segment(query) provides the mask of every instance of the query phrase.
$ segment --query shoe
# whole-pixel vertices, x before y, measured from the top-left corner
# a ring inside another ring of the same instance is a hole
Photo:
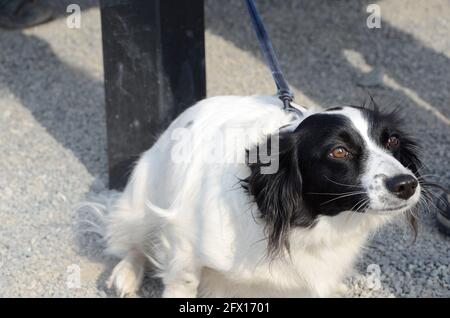
[[[51,20],[53,16],[53,10],[46,4],[39,0],[0,0],[0,28],[13,29],[21,29],[37,25]]]
[[[437,219],[438,227],[442,233],[449,235],[450,235],[450,195],[445,193],[444,193],[441,198],[437,201],[437,205],[438,209],[437,214]]]

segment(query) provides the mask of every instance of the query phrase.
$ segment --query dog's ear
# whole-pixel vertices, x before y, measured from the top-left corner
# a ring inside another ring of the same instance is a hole
[[[258,207],[260,213],[260,217],[264,220],[266,233],[268,240],[268,254],[273,255],[285,249],[289,252],[289,234],[291,226],[298,223],[302,207],[302,179],[299,166],[297,147],[297,139],[296,134],[290,132],[282,135],[272,136],[268,141],[268,148],[270,151],[271,165],[275,165],[277,169],[267,169],[269,164],[261,162],[261,147],[247,153],[256,153],[256,159],[247,163],[250,169],[250,174],[247,178],[243,180],[243,186],[254,199]],[[274,147],[274,142],[278,142],[278,147]],[[250,155],[250,159],[255,157]]]

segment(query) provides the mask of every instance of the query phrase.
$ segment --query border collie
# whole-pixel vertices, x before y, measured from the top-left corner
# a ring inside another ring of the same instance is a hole
[[[350,106],[333,108],[320,112],[304,112],[303,118],[296,120],[294,114],[282,110],[281,102],[276,97],[215,97],[200,102],[183,112],[137,162],[127,186],[105,216],[105,236],[108,253],[121,259],[112,272],[109,282],[121,297],[139,290],[147,264],[152,264],[164,285],[163,297],[334,297],[342,287],[342,282],[371,233],[384,224],[402,215],[415,224],[413,211],[421,196],[418,147],[405,130],[396,113],[384,114],[376,108]]]

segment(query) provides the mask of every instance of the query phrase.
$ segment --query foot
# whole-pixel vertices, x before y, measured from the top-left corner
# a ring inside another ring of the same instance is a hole
[[[332,297],[337,298],[345,298],[347,295],[349,291],[349,289],[344,283],[340,283],[336,288],[334,292]]]
[[[115,266],[111,275],[107,282],[108,288],[114,288],[116,292],[120,297],[124,297],[137,294],[136,293],[139,289],[143,279],[145,266],[145,256],[138,254],[132,253]]]

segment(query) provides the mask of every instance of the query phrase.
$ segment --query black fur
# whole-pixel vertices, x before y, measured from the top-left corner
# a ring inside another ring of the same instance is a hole
[[[278,157],[279,163],[279,170],[274,174],[261,174],[261,167],[266,166],[259,160],[255,163],[249,163],[251,173],[242,183],[243,187],[252,195],[259,208],[261,218],[264,219],[266,226],[266,231],[268,238],[269,254],[273,254],[279,251],[283,248],[289,249],[288,233],[292,225],[305,226],[311,226],[314,220],[313,215],[308,215],[308,211],[303,209],[302,194],[302,178],[298,164],[297,145],[297,140],[295,135],[288,134],[284,136],[280,136],[279,143],[279,154],[270,154]],[[270,144],[270,140],[266,141]]]
[[[289,232],[292,227],[312,227],[319,215],[333,216],[345,211],[363,212],[368,205],[364,203],[367,198],[365,193],[356,194],[336,199],[338,195],[360,190],[360,181],[366,157],[364,141],[358,133],[352,128],[350,120],[341,115],[315,114],[305,119],[295,131],[279,135],[279,154],[271,154],[278,156],[279,168],[275,174],[261,174],[261,168],[266,164],[259,162],[249,163],[250,175],[242,181],[242,185],[254,199],[260,211],[260,218],[264,219],[268,243],[269,254],[273,255],[285,249],[289,252]],[[400,139],[400,147],[392,150],[393,156],[419,176],[420,162],[417,151],[417,145],[402,128],[402,122],[396,113],[384,114],[375,109],[361,108],[370,125],[370,133],[372,138],[384,146],[389,136],[394,135]],[[349,158],[338,160],[332,159],[328,155],[336,145],[344,145],[352,154]],[[417,221],[411,213],[408,217],[415,230]]]

